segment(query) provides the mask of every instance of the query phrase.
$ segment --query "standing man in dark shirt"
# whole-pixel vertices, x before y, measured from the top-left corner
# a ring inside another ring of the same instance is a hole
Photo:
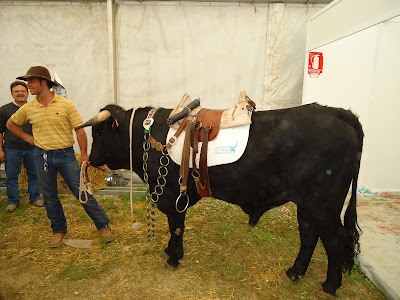
[[[6,176],[7,198],[8,205],[5,212],[12,212],[16,209],[20,202],[18,184],[18,180],[21,168],[21,164],[23,160],[27,172],[28,180],[28,190],[30,202],[35,205],[40,207],[44,206],[44,202],[40,197],[38,180],[37,178],[33,155],[35,147],[17,137],[7,129],[6,124],[9,118],[22,106],[27,103],[28,94],[29,96],[27,85],[21,81],[15,81],[10,85],[11,95],[15,100],[5,105],[0,108],[0,161],[5,163]],[[24,131],[32,136],[32,128],[31,124],[27,123],[22,126]]]

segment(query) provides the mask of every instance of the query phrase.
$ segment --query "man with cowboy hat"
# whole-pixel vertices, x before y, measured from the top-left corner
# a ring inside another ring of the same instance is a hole
[[[22,106],[26,104],[29,94],[27,85],[21,81],[15,81],[10,84],[11,96],[14,98],[13,101],[0,107],[0,161],[5,163],[7,195],[7,200],[8,204],[5,211],[9,213],[14,211],[20,203],[18,180],[20,174],[22,161],[26,170],[28,181],[28,190],[30,203],[40,207],[44,206],[43,200],[40,198],[39,187],[34,161],[34,146],[22,140],[14,135],[6,128],[6,124],[9,118]],[[32,134],[32,129],[31,124],[27,123],[21,127],[27,134]]]
[[[34,153],[34,160],[40,186],[42,192],[47,213],[53,232],[53,236],[50,241],[50,247],[59,247],[67,231],[67,225],[62,205],[58,198],[57,179],[58,170],[74,195],[79,199],[80,167],[75,157],[73,147],[74,141],[72,129],[84,123],[73,102],[49,90],[58,83],[52,81],[48,70],[41,66],[30,67],[25,75],[16,78],[25,80],[32,95],[36,95],[35,99],[22,107],[12,116],[7,123],[8,129],[17,136],[29,143],[36,146]],[[96,227],[100,231],[102,239],[110,243],[113,237],[109,226],[109,219],[94,197],[88,193],[87,202],[82,204],[85,210],[94,222]],[[88,161],[89,157],[87,153],[87,135],[82,127],[75,130],[77,139],[81,152],[81,162]],[[32,124],[33,136],[25,133],[20,126],[27,122]]]

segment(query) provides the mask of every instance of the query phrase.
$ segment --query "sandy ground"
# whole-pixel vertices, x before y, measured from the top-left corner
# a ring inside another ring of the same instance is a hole
[[[400,194],[375,194],[371,195],[363,194],[359,194],[357,198],[357,204],[358,222],[363,232],[360,238],[361,249],[360,260],[361,269],[366,275],[380,290],[388,299],[400,299]]]

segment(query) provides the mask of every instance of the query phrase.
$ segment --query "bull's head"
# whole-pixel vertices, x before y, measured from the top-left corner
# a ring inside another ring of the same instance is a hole
[[[111,169],[129,169],[129,121],[125,122],[127,111],[116,105],[108,105],[98,114],[80,126],[74,129],[92,126],[92,134],[93,142],[89,160],[93,166],[100,166],[106,164]],[[128,160],[128,164],[124,163]],[[120,122],[122,122],[120,127]],[[118,117],[119,123],[117,120]]]

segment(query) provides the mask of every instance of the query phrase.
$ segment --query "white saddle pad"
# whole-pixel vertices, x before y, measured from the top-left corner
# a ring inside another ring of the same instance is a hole
[[[207,166],[213,166],[231,163],[237,161],[243,154],[246,148],[249,134],[250,124],[244,125],[222,129],[221,128],[216,138],[208,143],[208,147]],[[175,163],[179,165],[181,164],[183,147],[185,136],[185,131],[183,131],[174,144],[168,151],[170,156]],[[176,129],[170,128],[167,137],[167,141],[176,133]],[[196,161],[198,167],[199,165],[200,153],[202,144],[200,141],[199,146],[199,152],[196,156]],[[189,167],[192,168],[192,152],[191,150],[189,163]]]

